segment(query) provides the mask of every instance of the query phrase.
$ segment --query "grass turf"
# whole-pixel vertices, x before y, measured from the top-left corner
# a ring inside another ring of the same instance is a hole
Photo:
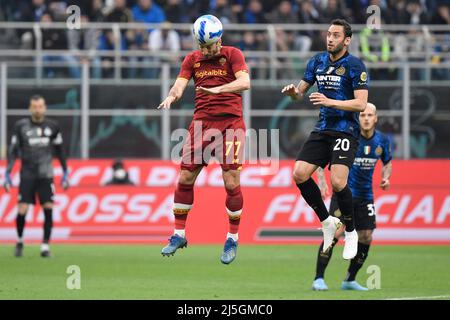
[[[39,256],[39,246],[25,246],[24,255],[21,259],[13,257],[13,246],[4,244],[0,248],[1,263],[0,282],[0,299],[227,299],[372,299],[442,296],[450,300],[450,274],[447,269],[450,264],[450,246],[372,246],[368,259],[356,278],[363,286],[370,275],[366,272],[369,265],[378,265],[381,271],[381,289],[367,292],[352,292],[340,290],[340,283],[345,275],[348,264],[342,257],[342,245],[336,248],[325,276],[330,290],[326,292],[315,292],[310,289],[314,275],[317,246],[307,245],[262,246],[240,245],[236,260],[230,265],[222,265],[219,261],[222,245],[194,245],[179,251],[172,258],[162,257],[160,253],[161,246],[127,245],[52,245],[53,258],[44,259]],[[81,290],[67,290],[66,283],[68,276],[67,267],[75,264],[81,268]]]

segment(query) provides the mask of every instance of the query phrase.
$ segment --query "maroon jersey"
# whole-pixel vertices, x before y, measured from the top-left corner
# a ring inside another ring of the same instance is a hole
[[[235,74],[240,71],[248,72],[248,70],[243,53],[238,49],[230,46],[223,46],[220,51],[219,55],[209,58],[205,58],[199,49],[188,54],[183,61],[178,77],[184,78],[190,80],[193,76],[195,87],[201,86],[207,88],[223,85],[231,82],[236,79]],[[242,117],[242,97],[240,93],[223,93],[215,95],[210,95],[200,92],[196,92],[195,99],[195,104],[194,119],[198,119],[207,118],[208,116],[226,113]]]

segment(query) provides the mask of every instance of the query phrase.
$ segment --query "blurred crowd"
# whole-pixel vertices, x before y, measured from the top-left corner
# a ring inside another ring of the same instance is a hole
[[[156,68],[136,68],[140,63],[157,64],[162,60],[179,61],[178,51],[194,49],[194,45],[190,32],[171,29],[171,23],[192,23],[200,15],[209,13],[218,17],[225,25],[229,23],[262,24],[288,24],[327,23],[336,18],[344,18],[352,23],[365,24],[368,16],[366,11],[368,6],[375,5],[380,7],[382,24],[398,24],[421,25],[427,24],[450,25],[450,0],[276,0],[81,0],[77,1],[63,0],[1,0],[0,5],[0,21],[15,21],[40,22],[67,21],[66,8],[70,5],[78,5],[81,10],[81,22],[140,22],[161,24],[159,28],[138,30],[134,29],[121,29],[119,46],[121,51],[134,50],[146,50],[154,53],[163,51],[174,53],[163,58],[152,55],[127,57],[126,61],[131,66],[124,76],[132,78],[138,77],[150,78],[158,76]],[[112,30],[97,30],[93,29],[67,30],[42,28],[42,49],[47,50],[59,50],[64,49],[97,51],[114,51],[117,41]],[[374,32],[368,29],[362,31],[359,35],[358,49],[366,60],[372,62],[381,61],[388,62],[395,53],[398,45],[398,38],[393,37],[392,33]],[[324,34],[317,31],[289,31],[276,29],[276,45],[278,51],[297,51],[305,53],[324,49]],[[224,37],[224,44],[238,46],[243,50],[252,51],[269,50],[268,32],[256,31],[240,32],[225,32]],[[92,76],[98,78],[112,77],[114,55],[100,57],[94,53],[86,58],[90,60],[93,67]],[[34,48],[35,42],[33,30],[16,30],[12,38],[8,39],[8,43],[24,48]],[[49,62],[62,61],[69,65],[69,72],[72,77],[79,77],[78,58],[70,55],[62,56],[45,55],[44,59]],[[439,56],[438,52],[448,52],[448,46],[439,44],[434,47],[435,56]],[[267,62],[264,58],[253,58],[249,62],[252,66]],[[411,44],[420,51],[422,43],[418,40]],[[45,74],[49,77],[53,76],[54,69],[49,68]],[[381,54],[374,54],[373,46],[378,48]],[[258,77],[265,78],[264,72],[259,72]],[[291,71],[297,67],[291,65],[287,69]],[[279,63],[284,63],[288,60],[280,59]],[[439,58],[432,58],[439,62]]]

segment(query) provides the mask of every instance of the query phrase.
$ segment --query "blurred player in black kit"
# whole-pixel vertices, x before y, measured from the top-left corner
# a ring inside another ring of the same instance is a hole
[[[60,162],[63,170],[63,176],[61,184],[65,191],[68,187],[68,173],[66,159],[63,149],[63,141],[59,126],[56,122],[45,117],[46,107],[45,99],[39,95],[35,95],[30,98],[29,109],[31,116],[20,120],[15,123],[8,153],[8,162],[5,177],[4,188],[8,193],[12,185],[11,172],[16,158],[21,158],[20,182],[18,200],[18,214],[16,220],[16,225],[18,238],[15,250],[15,257],[21,257],[23,253],[23,234],[25,226],[25,218],[29,204],[35,204],[36,194],[44,211],[44,229],[43,242],[41,246],[41,257],[50,257],[49,243],[53,224],[52,214],[55,189],[53,182],[53,170],[52,161],[54,153]]]

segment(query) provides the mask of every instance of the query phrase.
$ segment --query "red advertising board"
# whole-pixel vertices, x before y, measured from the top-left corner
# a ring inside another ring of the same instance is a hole
[[[172,232],[173,224],[172,208],[174,187],[178,177],[178,166],[169,161],[157,161],[127,160],[125,164],[136,186],[104,186],[111,176],[111,160],[70,160],[69,164],[71,188],[64,193],[58,185],[61,171],[55,162],[56,195],[55,200],[53,242],[104,243],[164,243]],[[419,160],[405,161],[395,160],[393,164],[392,188],[384,192],[378,187],[381,173],[379,164],[374,176],[375,204],[378,226],[374,236],[376,243],[431,243],[450,244],[450,160]],[[320,225],[314,213],[304,201],[292,181],[291,175],[294,161],[287,160],[279,162],[279,168],[272,174],[266,167],[259,165],[249,165],[244,167],[241,173],[241,183],[244,196],[244,208],[239,235],[241,243],[317,243],[321,238]],[[187,223],[187,235],[190,243],[222,243],[227,231],[228,220],[225,209],[225,195],[220,166],[211,164],[201,172],[196,184],[194,206],[189,215]],[[13,188],[10,194],[0,190],[0,241],[10,242],[15,240],[15,218],[17,210],[17,188]],[[24,238],[33,241],[41,241],[43,214],[37,205],[29,210]],[[15,186],[19,184],[18,163],[13,170],[13,181]],[[0,162],[0,182],[4,181],[5,162]]]

